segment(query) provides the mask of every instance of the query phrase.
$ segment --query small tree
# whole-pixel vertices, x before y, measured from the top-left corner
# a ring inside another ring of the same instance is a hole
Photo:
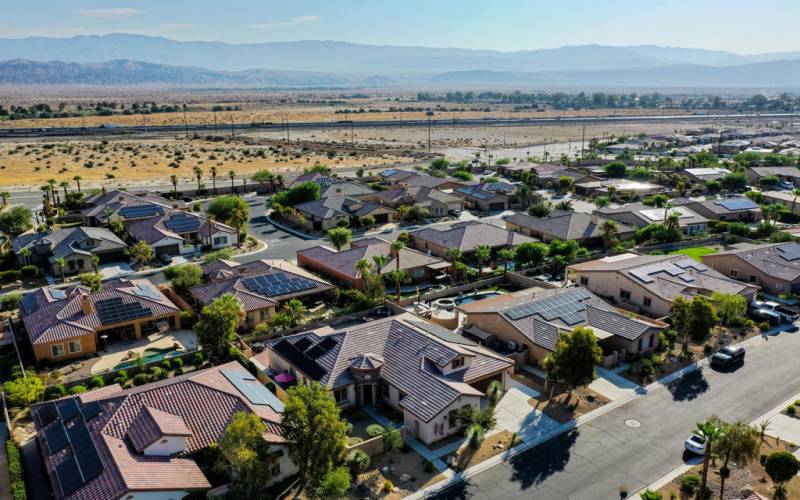
[[[225,469],[229,472],[230,480],[230,492],[234,497],[249,498],[260,498],[272,477],[271,469],[275,460],[269,450],[269,444],[263,437],[267,429],[261,418],[251,412],[237,412],[233,416],[218,444],[220,456],[222,463],[217,466]]]
[[[347,467],[341,466],[328,471],[318,488],[312,492],[312,497],[316,499],[337,499],[346,497],[349,489],[351,480],[350,473]]]
[[[484,265],[487,261],[491,259],[491,247],[485,244],[480,244],[475,247],[475,256],[478,261],[478,277],[482,276],[483,269]]]
[[[66,264],[66,261],[64,257],[60,257],[55,260],[55,264],[58,266],[61,277],[61,281],[65,283],[65,277],[64,268]]]
[[[515,250],[512,248],[503,248],[498,251],[498,257],[503,261],[504,265],[504,275],[507,274],[510,263],[514,260],[515,256]]]
[[[344,247],[350,242],[352,237],[352,233],[350,229],[339,227],[331,229],[327,232],[327,235],[332,244],[336,247],[337,251],[339,251]]]
[[[8,234],[12,236],[18,235],[28,230],[32,227],[31,221],[33,216],[31,210],[23,206],[15,206],[0,213],[0,231]]]
[[[26,407],[39,400],[42,396],[44,392],[44,385],[41,379],[32,371],[27,371],[26,375],[4,383],[3,386],[8,401],[12,406]]]
[[[615,244],[617,239],[618,233],[618,226],[615,220],[604,220],[600,225],[600,229],[604,245],[605,248],[609,248]]]
[[[529,243],[523,243],[515,247],[515,263],[519,268],[530,267],[537,267],[543,264],[549,252],[549,247],[542,243],[527,242]]]
[[[94,292],[99,292],[102,288],[102,278],[100,274],[95,272],[96,273],[82,273],[79,277],[80,284],[89,288]]]
[[[140,240],[130,247],[129,252],[131,257],[138,261],[142,265],[146,265],[152,260],[154,256],[154,252],[152,247],[144,240]]]
[[[309,385],[297,385],[289,389],[282,420],[282,426],[288,442],[289,456],[297,466],[302,488],[310,484],[313,490],[322,483],[334,464],[338,463],[343,459],[346,448],[346,424],[340,417],[340,412],[332,393],[317,382],[313,382]]]
[[[210,305],[203,307],[195,327],[200,343],[218,356],[223,356],[227,355],[235,335],[236,328],[244,313],[241,303],[230,293],[226,293],[212,301]]]
[[[660,492],[651,490],[646,488],[640,495],[641,500],[662,500],[663,496]]]
[[[399,450],[403,447],[404,443],[400,430],[394,429],[386,429],[382,435],[383,452],[389,455]]]
[[[739,421],[728,425],[723,425],[723,432],[716,445],[716,454],[723,459],[723,464],[720,470],[720,492],[719,497],[724,499],[724,493],[725,481],[729,474],[729,463],[732,461],[740,466],[744,466],[757,456],[760,446],[759,434],[757,430],[743,422]]]
[[[707,482],[710,459],[714,456],[714,446],[717,441],[722,435],[723,430],[721,420],[715,414],[705,421],[696,423],[695,433],[705,439],[705,451],[702,470],[700,491],[702,495],[707,489]]]
[[[199,265],[192,263],[187,263],[169,268],[166,273],[170,279],[170,283],[177,292],[181,294],[186,294],[191,287],[198,286],[202,281],[202,270]]]
[[[177,190],[178,180],[179,182],[178,176],[174,174],[170,176],[170,181],[173,186],[173,194],[175,199],[177,199],[178,193],[177,195]]]
[[[360,218],[360,222],[362,226],[366,228],[370,228],[375,225],[375,217],[371,215],[368,214]]]
[[[740,324],[747,313],[747,303],[745,298],[740,295],[721,292],[713,292],[711,296],[711,300],[715,309],[718,313],[720,322],[724,325],[728,325],[738,323]]]
[[[559,191],[563,193],[567,192],[571,190],[574,182],[574,178],[567,176],[560,176],[558,180],[558,187]]]
[[[207,213],[214,216],[215,219],[226,224],[232,225],[232,221],[237,210],[241,210],[245,212],[245,217],[249,216],[249,207],[243,198],[236,196],[228,195],[215,198],[209,205],[207,209]]]
[[[403,270],[392,270],[388,275],[389,279],[395,283],[397,292],[396,295],[396,300],[399,302],[401,298],[401,284],[408,279],[408,273]]]
[[[602,357],[602,350],[597,344],[597,340],[591,329],[583,327],[579,327],[570,333],[561,333],[556,343],[554,351],[545,357],[544,364],[548,372],[554,374],[556,379],[568,384],[570,400],[573,388],[590,384],[596,377],[596,367],[600,364]]]
[[[790,453],[785,451],[782,451],[771,454],[767,458],[764,465],[765,470],[772,480],[774,484],[774,498],[778,500],[787,500],[787,492],[786,483],[795,477],[800,469],[800,464],[797,459]]]

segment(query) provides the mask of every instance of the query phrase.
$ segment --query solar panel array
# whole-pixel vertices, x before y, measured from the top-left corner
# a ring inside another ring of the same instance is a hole
[[[49,427],[44,433],[44,439],[47,445],[49,454],[51,455],[56,453],[63,449],[68,443],[66,432],[62,424],[57,424]]]
[[[36,414],[39,420],[41,426],[43,427],[58,418],[59,415],[54,403],[47,403],[38,407]]]
[[[585,306],[582,301],[592,297],[592,294],[584,289],[579,288],[567,292],[558,294],[515,307],[506,311],[506,315],[512,320],[516,320],[537,314],[547,321],[559,319],[568,325],[574,325],[585,321]]]
[[[96,477],[103,471],[103,465],[96,447],[92,439],[85,422],[80,420],[66,430],[80,470],[83,477],[83,481],[87,482]]]
[[[691,259],[687,259],[675,262],[659,262],[641,267],[633,270],[629,273],[644,283],[652,283],[656,279],[651,275],[664,272],[673,277],[677,277],[687,282],[694,282],[694,277],[690,274],[686,272],[686,268],[693,268],[701,272],[707,270],[707,266],[696,262]]]
[[[785,260],[792,261],[800,259],[800,244],[796,243],[787,243],[776,247],[781,252],[782,256]]]
[[[758,208],[757,204],[748,198],[743,197],[741,198],[734,198],[722,200],[715,201],[715,204],[719,205],[726,209],[731,211],[742,210],[746,210]]]
[[[295,342],[294,346],[298,349],[302,351],[306,350],[308,347],[312,345],[312,341],[307,338],[303,338],[296,342]]]
[[[56,299],[63,299],[67,298],[67,295],[65,291],[60,289],[51,289],[50,292],[51,296]]]
[[[134,294],[140,296],[154,300],[160,300],[161,296],[160,292],[150,285],[144,284],[139,284],[133,290]]]
[[[29,314],[35,312],[39,307],[35,297],[34,293],[29,293],[24,295],[21,300],[21,304],[24,310]]]
[[[89,421],[96,416],[102,412],[102,407],[99,402],[95,401],[87,404],[81,407],[81,412],[85,421]]]
[[[164,214],[163,208],[153,204],[145,204],[136,206],[124,207],[119,210],[120,216],[127,219],[142,218],[148,218]]]
[[[77,402],[75,398],[71,398],[69,399],[61,400],[56,402],[55,404],[62,421],[67,421],[73,418],[79,414],[79,408]]]
[[[184,233],[197,231],[202,224],[202,219],[187,214],[179,213],[164,221],[164,224],[167,228],[176,233]]]
[[[250,277],[243,280],[245,286],[253,292],[270,297],[284,295],[314,288],[317,286],[317,282],[298,276],[292,276],[282,273],[276,273],[267,275]]]
[[[221,370],[221,372],[252,404],[259,405],[266,405],[272,407],[274,411],[281,412],[284,410],[284,404],[271,392],[253,376],[250,373],[233,370]]]
[[[125,303],[119,296],[115,298],[100,300],[95,303],[98,315],[102,324],[107,325],[128,321],[152,315],[152,309],[142,306],[139,302]]]
[[[67,496],[74,492],[83,485],[84,481],[82,479],[75,457],[71,455],[62,462],[56,466],[55,470],[60,487],[64,496]]]

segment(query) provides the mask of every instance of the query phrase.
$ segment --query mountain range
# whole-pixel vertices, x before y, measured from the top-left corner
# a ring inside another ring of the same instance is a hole
[[[679,87],[752,87],[791,88],[798,86],[800,71],[800,52],[771,53],[744,55],[724,51],[644,45],[623,47],[590,45],[510,52],[445,48],[382,46],[330,41],[305,41],[234,44],[219,42],[184,42],[140,35],[115,34],[100,36],[77,36],[69,38],[34,37],[21,39],[0,39],[0,84],[42,84],[136,85],[147,84],[275,86],[292,87],[355,86],[382,86],[414,84],[452,85],[597,86]]]

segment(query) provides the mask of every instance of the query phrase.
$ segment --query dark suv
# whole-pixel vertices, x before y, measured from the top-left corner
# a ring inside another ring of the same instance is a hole
[[[726,346],[711,356],[711,363],[713,366],[724,367],[729,367],[744,361],[745,353],[744,347],[736,347]]]

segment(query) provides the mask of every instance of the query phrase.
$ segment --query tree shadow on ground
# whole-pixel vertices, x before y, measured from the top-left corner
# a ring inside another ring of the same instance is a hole
[[[668,385],[667,388],[670,392],[674,401],[689,401],[693,400],[702,394],[708,391],[709,385],[700,369],[690,373],[678,380]]]

